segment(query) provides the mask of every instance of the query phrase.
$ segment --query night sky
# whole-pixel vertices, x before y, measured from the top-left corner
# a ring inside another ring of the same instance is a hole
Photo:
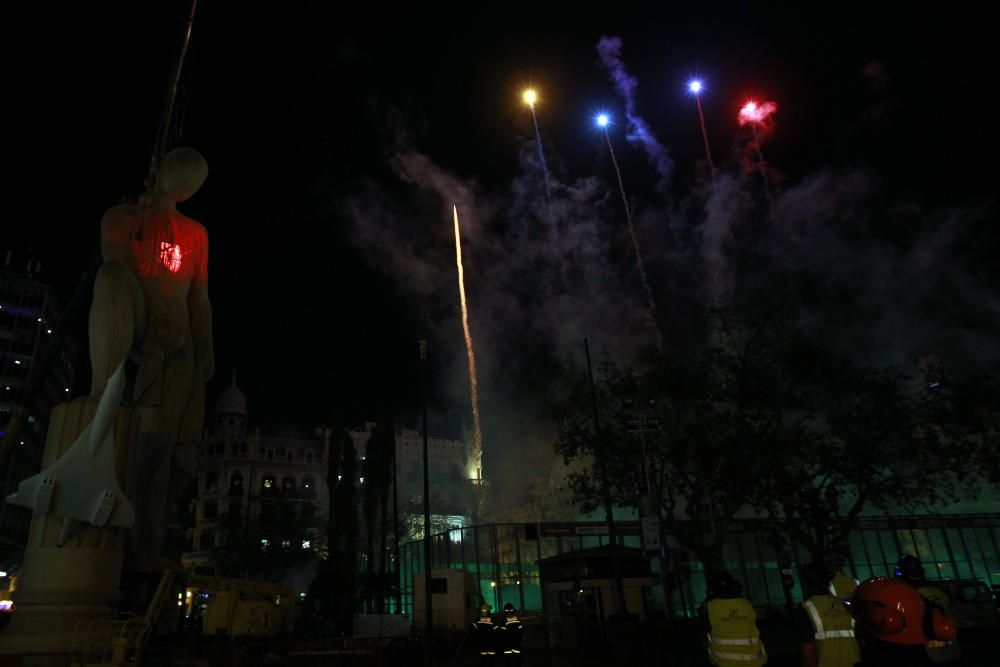
[[[613,2],[604,13],[580,8],[538,13],[529,4],[451,9],[437,4],[404,9],[355,7],[333,3],[279,3],[259,7],[208,0],[200,6],[185,74],[183,142],[205,154],[211,171],[204,188],[181,209],[207,226],[211,239],[210,291],[215,315],[217,374],[208,391],[211,402],[236,368],[256,421],[306,427],[342,416],[354,424],[391,409],[404,426],[416,424],[416,339],[432,340],[434,428],[458,436],[467,398],[450,241],[449,209],[440,197],[401,178],[400,155],[424,156],[471,198],[467,266],[474,334],[480,332],[487,442],[518,440],[535,426],[512,427],[511,414],[542,423],[560,364],[552,359],[583,355],[561,344],[590,335],[596,349],[621,349],[602,331],[563,331],[559,342],[531,347],[549,329],[509,313],[533,311],[531,264],[509,260],[543,236],[510,231],[530,216],[517,214],[518,189],[533,156],[531,119],[518,96],[529,82],[541,93],[538,111],[552,173],[569,191],[594,176],[604,193],[601,216],[620,226],[606,146],[590,120],[598,108],[621,118],[623,105],[594,49],[603,34],[623,38],[622,59],[638,83],[635,106],[675,162],[667,191],[656,192],[657,175],[619,123],[611,129],[656,283],[683,290],[684,282],[670,279],[681,253],[642,211],[685,209],[702,149],[694,102],[684,91],[690,75],[704,78],[706,118],[716,159],[725,169],[740,134],[735,112],[747,94],[777,101],[776,129],[763,148],[786,194],[827,182],[863,184],[865,209],[916,211],[868,232],[887,247],[902,247],[952,213],[972,211],[972,230],[995,228],[997,168],[995,109],[991,105],[997,39],[990,23],[967,8],[874,10],[867,5],[787,10],[756,2],[714,4],[712,8],[641,8]],[[2,155],[7,159],[2,249],[31,250],[46,263],[42,275],[66,299],[97,245],[100,214],[143,183],[171,56],[177,47],[187,3],[104,2],[4,5]],[[960,240],[973,259],[948,254],[982,294],[996,296],[995,234],[980,239],[970,231]],[[422,284],[391,254],[398,238],[441,269]],[[591,257],[603,265],[622,265],[623,283],[639,305],[626,250],[619,252],[612,239]],[[996,332],[996,310],[961,314],[987,320],[977,331]],[[817,299],[814,312],[841,312],[852,292],[825,311]]]

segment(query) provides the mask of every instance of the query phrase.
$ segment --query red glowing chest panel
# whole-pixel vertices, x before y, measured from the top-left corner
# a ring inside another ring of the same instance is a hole
[[[132,253],[135,258],[137,272],[141,275],[171,281],[202,277],[205,273],[204,266],[207,253],[207,237],[198,224],[177,215],[167,215],[157,219],[149,220],[141,233],[132,237]]]
[[[160,244],[159,258],[163,265],[172,272],[176,273],[180,270],[184,254],[179,244],[172,244],[166,241],[161,241]]]

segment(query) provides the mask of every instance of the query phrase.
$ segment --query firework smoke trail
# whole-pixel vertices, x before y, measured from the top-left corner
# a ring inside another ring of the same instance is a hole
[[[599,123],[603,129],[607,142],[612,161],[616,174],[630,236],[633,244],[640,276],[646,294],[648,309],[648,320],[655,332],[657,348],[661,354],[664,350],[663,335],[655,319],[656,307],[652,291],[646,274],[641,252],[623,183],[623,179],[612,143],[607,128],[607,117],[602,115],[599,119]]]
[[[749,100],[741,107],[738,117],[739,125],[750,125],[753,133],[754,146],[758,159],[759,166],[769,207],[773,208],[765,162],[761,147],[761,138],[759,129],[762,125],[766,131],[771,129],[768,123],[771,115],[778,110],[775,102],[758,103],[753,100]]]
[[[546,201],[547,207],[551,207],[551,187],[549,171],[547,167],[539,126],[535,109],[535,103],[537,100],[537,93],[532,89],[526,89],[523,94],[523,100],[529,107],[532,117],[539,157],[545,181],[546,193]]]
[[[627,130],[627,139],[631,142],[638,142],[646,153],[654,168],[661,177],[658,187],[664,190],[668,187],[673,168],[673,164],[668,151],[654,136],[644,120],[638,113],[634,98],[635,91],[638,86],[638,80],[628,72],[621,57],[623,43],[621,37],[605,36],[598,41],[597,50],[600,58],[613,84],[625,103],[625,114],[628,121]]]
[[[482,435],[480,417],[476,360],[469,322],[464,277],[464,270],[462,258],[461,237],[459,222],[456,205],[453,205],[455,242],[456,248],[456,261],[464,338],[467,352],[469,372],[471,406],[472,404],[474,447],[477,454],[481,456],[482,450]]]

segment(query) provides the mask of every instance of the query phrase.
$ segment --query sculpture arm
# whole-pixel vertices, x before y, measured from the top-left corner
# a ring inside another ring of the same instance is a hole
[[[202,238],[201,250],[196,269],[193,276],[188,298],[195,363],[198,376],[207,381],[214,373],[214,358],[212,328],[212,312],[208,292],[208,234],[201,230]]]

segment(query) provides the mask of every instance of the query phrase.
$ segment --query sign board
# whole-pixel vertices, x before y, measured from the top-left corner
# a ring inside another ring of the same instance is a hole
[[[648,515],[641,518],[641,531],[643,552],[646,557],[651,557],[660,556],[662,549],[660,527],[660,522],[658,517],[654,515]]]
[[[602,536],[610,534],[606,522],[589,522],[567,523],[539,523],[539,532],[542,537],[593,536]],[[640,525],[638,521],[615,521],[616,532],[620,535],[640,535]]]

